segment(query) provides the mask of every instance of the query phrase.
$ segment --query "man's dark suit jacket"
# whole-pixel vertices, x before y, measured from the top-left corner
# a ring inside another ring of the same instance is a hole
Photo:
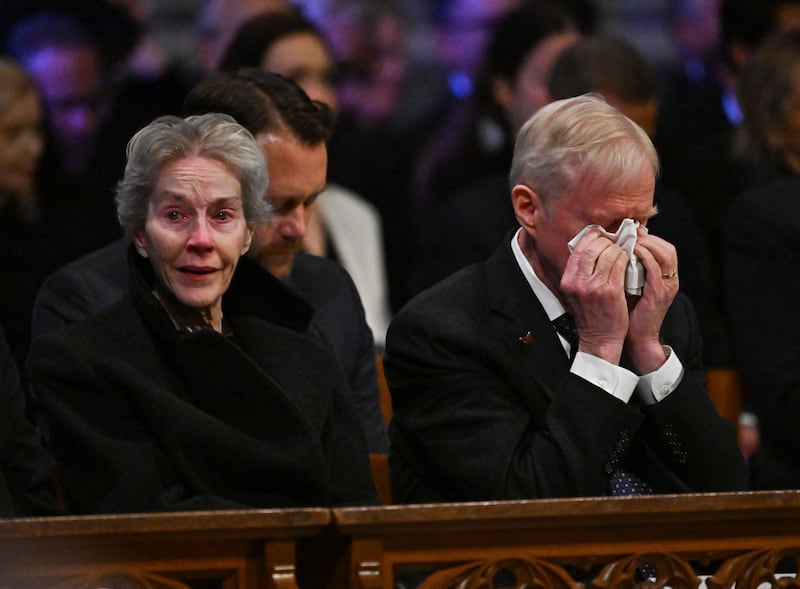
[[[380,394],[378,390],[373,339],[365,318],[360,299],[351,278],[341,266],[329,260],[302,253],[297,256],[291,275],[285,282],[310,303],[314,311],[313,321],[329,341],[343,370],[365,433],[369,450],[373,453],[386,453],[388,449],[384,420],[380,408]],[[122,297],[127,287],[127,271],[126,254],[130,242],[124,238],[69,264],[47,279],[38,293],[33,312],[33,338],[59,330],[66,325],[93,315],[111,305]],[[252,264],[246,257],[239,264]],[[265,299],[265,306],[271,304]]]
[[[760,447],[753,464],[754,486],[765,489],[800,489],[800,175],[770,182],[746,192],[731,205],[727,220],[725,260],[726,292],[730,316],[737,365],[741,374],[749,408],[759,417]]]
[[[731,425],[718,415],[705,393],[700,340],[691,304],[680,294],[668,312],[662,331],[663,342],[671,346],[686,369],[681,383],[666,399],[648,408],[638,405],[636,393],[628,405],[569,371],[569,361],[549,320],[514,259],[509,235],[487,262],[468,267],[414,298],[394,319],[388,332],[385,368],[392,395],[394,416],[390,431],[390,461],[394,499],[400,502],[457,501],[606,495],[610,476],[621,466],[643,478],[658,493],[743,490],[746,486],[746,469]]]

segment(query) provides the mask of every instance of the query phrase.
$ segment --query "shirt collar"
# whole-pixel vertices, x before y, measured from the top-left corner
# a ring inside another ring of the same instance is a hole
[[[537,298],[542,305],[550,321],[552,321],[566,312],[566,310],[558,299],[541,280],[536,274],[529,261],[521,250],[518,239],[522,228],[513,234],[511,242],[512,251],[519,267],[534,293]]]

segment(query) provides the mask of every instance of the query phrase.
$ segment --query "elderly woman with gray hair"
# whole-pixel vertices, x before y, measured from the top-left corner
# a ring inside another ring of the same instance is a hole
[[[322,341],[305,333],[312,310],[273,277],[242,257],[249,247],[254,225],[270,218],[266,202],[267,172],[262,151],[251,135],[226,115],[211,114],[185,118],[161,117],[137,133],[129,143],[127,168],[117,191],[118,219],[131,237],[129,293],[108,310],[33,343],[29,365],[31,384],[44,418],[43,427],[61,469],[63,485],[72,509],[79,513],[97,513],[376,503],[365,443],[335,359]]]

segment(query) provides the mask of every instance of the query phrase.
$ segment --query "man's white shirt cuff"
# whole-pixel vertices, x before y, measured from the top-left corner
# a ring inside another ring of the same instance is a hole
[[[676,355],[669,346],[664,346],[667,356],[666,362],[659,368],[655,371],[641,376],[636,389],[641,400],[645,405],[649,405],[659,402],[668,396],[680,383],[682,379],[684,370],[682,364]]]
[[[612,364],[598,357],[582,352],[577,352],[572,364],[571,372],[597,386],[626,403],[629,401],[639,381],[639,377],[630,371],[617,365]]]
[[[681,362],[668,346],[664,346],[669,350],[667,359],[663,365],[655,371],[639,377],[631,371],[592,355],[582,352],[577,352],[572,364],[571,372],[593,384],[626,403],[628,403],[635,389],[644,405],[650,405],[662,400],[678,387],[683,375],[683,367]]]

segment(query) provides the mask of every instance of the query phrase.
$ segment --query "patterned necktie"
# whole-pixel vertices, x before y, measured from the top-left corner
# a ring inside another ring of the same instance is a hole
[[[650,486],[635,475],[627,471],[620,469],[613,473],[609,482],[609,493],[611,496],[644,495],[653,494],[653,490]]]
[[[573,318],[569,314],[565,313],[552,321],[553,324],[557,332],[567,341],[570,346],[570,359],[574,359],[578,347],[579,341],[578,332]]]
[[[625,470],[619,469],[611,476],[609,483],[609,495],[614,496],[649,495],[654,493],[650,486],[635,475]],[[638,576],[641,580],[653,582],[658,578],[658,571],[651,563],[642,563],[637,569]]]
[[[653,492],[649,485],[636,476],[629,472],[624,470],[617,470],[612,476],[609,482],[609,492],[611,496],[639,495],[652,494]],[[570,359],[574,359],[579,343],[578,332],[573,318],[569,314],[565,313],[552,321],[557,332],[567,341],[570,346]]]

